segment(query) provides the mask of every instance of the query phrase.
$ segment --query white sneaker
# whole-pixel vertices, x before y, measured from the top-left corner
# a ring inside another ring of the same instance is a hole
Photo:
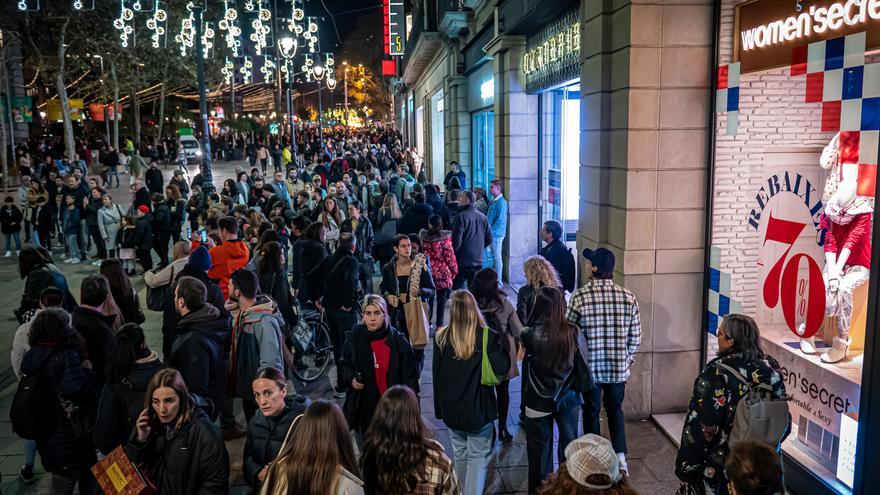
[[[625,453],[617,453],[618,459],[619,459],[619,463],[620,471],[627,475],[628,475],[628,467],[625,455]]]
[[[103,262],[105,260],[97,260],[93,262],[90,264],[93,266],[100,266]]]
[[[800,348],[801,352],[805,354],[812,355],[817,353],[817,349],[815,345],[815,337],[808,338],[800,338]]]
[[[835,363],[845,359],[848,349],[852,342],[851,338],[844,340],[837,337],[833,338],[832,348],[820,356],[821,360],[826,363]]]
[[[6,251],[5,256],[3,257],[7,257],[7,258],[11,256],[11,251]]]

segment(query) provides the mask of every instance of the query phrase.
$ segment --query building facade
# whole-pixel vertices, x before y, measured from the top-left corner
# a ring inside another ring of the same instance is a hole
[[[823,0],[804,5],[773,0],[632,1],[546,0],[440,2],[417,2],[397,100],[403,127],[422,153],[430,182],[440,183],[452,159],[463,165],[470,189],[500,178],[510,205],[503,278],[515,287],[523,281],[522,262],[541,248],[539,233],[543,220],[559,220],[573,253],[603,245],[616,254],[615,280],[635,293],[641,308],[643,339],[627,388],[625,411],[631,417],[650,417],[677,441],[697,373],[717,352],[716,327],[726,313],[745,313],[757,319],[763,348],[780,361],[792,400],[793,432],[783,446],[787,480],[797,493],[870,493],[880,482],[871,468],[880,416],[877,354],[878,275],[871,261],[878,255],[873,219],[880,122],[880,9],[854,2]],[[825,242],[858,214],[862,235],[848,244],[846,257]],[[832,206],[850,188],[858,210]],[[813,334],[816,353],[803,353],[800,339]],[[833,363],[835,344],[845,356]],[[848,275],[846,291],[836,285]],[[831,278],[831,259],[840,264]]]

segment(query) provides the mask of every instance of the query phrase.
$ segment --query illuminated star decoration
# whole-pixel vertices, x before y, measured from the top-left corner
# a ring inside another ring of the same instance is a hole
[[[129,40],[134,30],[133,25],[134,11],[126,6],[126,0],[120,0],[120,16],[114,20],[113,25],[119,32],[120,45],[124,48],[129,47]]]
[[[167,21],[168,19],[167,12],[161,8],[159,0],[156,0],[155,7],[153,11],[153,15],[146,20],[146,26],[151,32],[152,48],[163,48],[167,46]]]

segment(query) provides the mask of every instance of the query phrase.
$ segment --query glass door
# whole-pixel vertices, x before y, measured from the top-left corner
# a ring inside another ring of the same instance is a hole
[[[482,187],[487,190],[489,184],[494,178],[494,111],[484,111],[473,114],[472,119],[473,138],[472,142],[473,148],[473,181],[472,187]]]
[[[436,184],[441,183],[445,177],[445,169],[444,165],[445,157],[445,138],[444,109],[445,103],[443,90],[439,90],[431,99],[431,162],[426,173],[430,173],[430,178],[432,182]]]
[[[579,155],[580,129],[580,88],[578,83],[555,90],[549,91],[541,95],[540,127],[541,131],[541,163],[542,167],[540,191],[542,223],[549,220],[556,220],[563,224],[563,240],[571,247],[575,246],[579,217],[580,168]]]

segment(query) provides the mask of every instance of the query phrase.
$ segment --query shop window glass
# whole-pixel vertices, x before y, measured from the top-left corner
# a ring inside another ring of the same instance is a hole
[[[473,150],[473,187],[482,187],[487,190],[490,182],[494,179],[494,112],[490,111],[486,111],[473,114],[472,119],[473,138],[472,142]]]

